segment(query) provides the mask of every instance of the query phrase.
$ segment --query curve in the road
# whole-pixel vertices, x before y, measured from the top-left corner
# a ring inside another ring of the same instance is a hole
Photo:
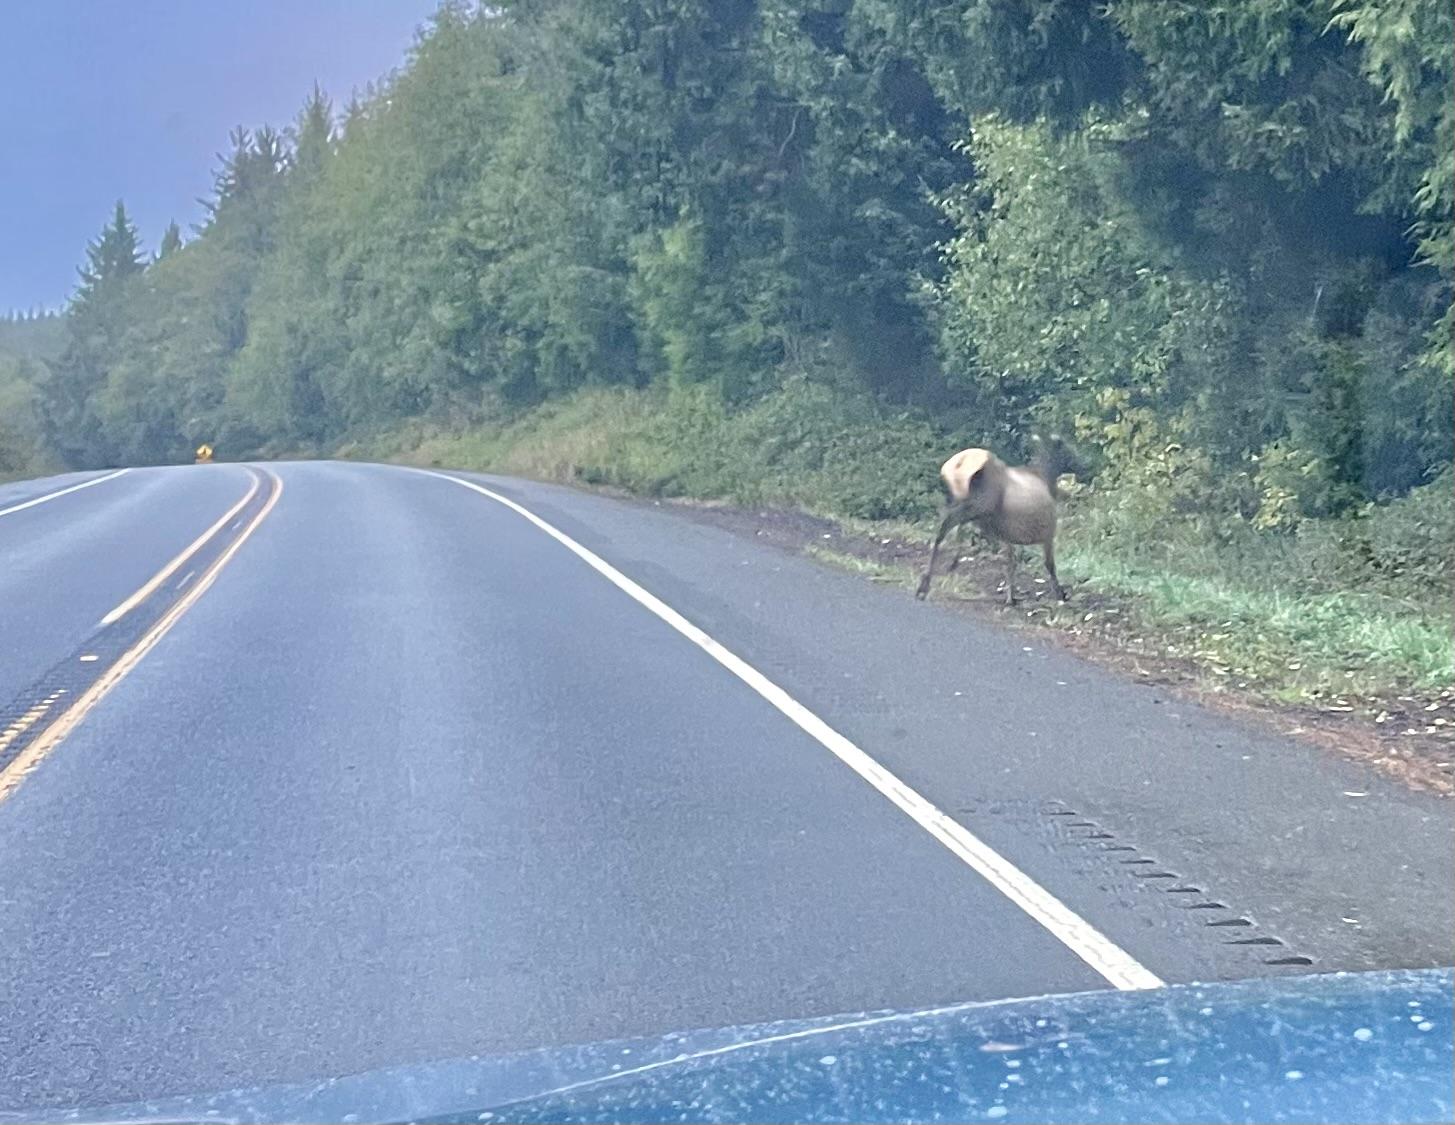
[[[1118,989],[1130,990],[1161,987],[1162,980],[1004,857],[936,806],[766,676],[595,553],[516,502],[478,484],[449,474],[423,470],[430,475],[474,491],[518,514],[566,548],[629,597],[700,648],[841,761]]]
[[[258,492],[265,478],[260,472],[251,471],[252,480],[249,488],[237,502],[135,592],[100,619],[103,626],[110,626],[148,599],[162,584],[202,550],[243,510]]]
[[[124,475],[130,469],[122,468],[101,476],[91,478],[76,484],[53,491],[0,509],[0,517],[5,516],[37,506],[77,491],[97,485]]]

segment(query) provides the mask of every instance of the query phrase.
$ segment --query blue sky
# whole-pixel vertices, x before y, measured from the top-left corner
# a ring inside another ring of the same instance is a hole
[[[196,199],[209,191],[215,159],[233,125],[285,124],[293,117],[316,79],[342,106],[351,91],[397,67],[438,0],[5,0],[0,5],[0,264],[0,310],[61,305],[72,292],[86,243],[104,224],[117,197],[124,199],[151,251],[173,217],[186,227],[202,217]]]

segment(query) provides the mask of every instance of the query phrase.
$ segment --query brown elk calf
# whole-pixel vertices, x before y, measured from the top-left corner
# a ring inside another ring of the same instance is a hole
[[[1027,466],[1008,466],[987,449],[973,448],[959,452],[943,464],[941,474],[949,495],[946,511],[937,532],[928,566],[915,595],[921,600],[927,596],[939,549],[948,532],[957,529],[957,544],[963,537],[965,523],[974,523],[979,530],[1007,545],[1006,604],[1015,603],[1014,576],[1018,545],[1042,545],[1047,573],[1057,597],[1065,601],[1066,594],[1056,575],[1054,552],[1056,521],[1057,480],[1062,473],[1084,473],[1082,463],[1063,439],[1054,436],[1047,440],[1035,439],[1035,455]],[[949,569],[952,573],[959,564],[959,550]]]

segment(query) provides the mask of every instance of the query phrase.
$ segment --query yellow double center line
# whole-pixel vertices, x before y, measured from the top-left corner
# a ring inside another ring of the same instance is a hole
[[[203,595],[230,560],[270,513],[283,493],[283,481],[270,470],[262,470],[273,483],[271,494],[257,513],[177,601],[81,693],[0,772],[0,802],[6,799],[23,781],[87,716],[92,709],[120,682]],[[248,494],[151,580],[103,619],[105,625],[118,620],[157,589],[165,580],[215,536],[256,494],[263,476],[257,475]],[[17,739],[47,713],[61,696],[57,695],[30,709],[19,721],[21,729],[6,728],[6,746]]]
[[[107,626],[113,624],[143,602],[174,573],[218,534],[248,503],[256,494],[264,478],[259,474],[250,474],[252,478],[250,489],[236,504],[132,595],[109,612],[101,620],[101,626]]]

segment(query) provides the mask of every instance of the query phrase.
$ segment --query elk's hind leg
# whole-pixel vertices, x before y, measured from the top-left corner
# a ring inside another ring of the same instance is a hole
[[[1009,606],[1016,603],[1014,584],[1018,547],[1013,543],[1006,543],[1007,560],[1005,604]]]
[[[1067,593],[1058,580],[1056,569],[1053,540],[1047,540],[1043,546],[1045,567],[1055,593],[1058,599],[1063,601],[1067,600]]]

